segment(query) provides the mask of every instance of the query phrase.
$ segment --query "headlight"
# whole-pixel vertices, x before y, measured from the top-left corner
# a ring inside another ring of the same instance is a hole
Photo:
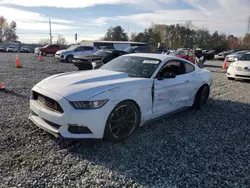
[[[97,63],[96,62],[92,62],[93,70],[97,65]]]
[[[232,62],[229,66],[230,68],[234,68],[235,67],[233,63]]]
[[[109,100],[99,100],[97,101],[70,101],[70,104],[76,109],[95,109],[100,108],[105,105],[108,101]]]

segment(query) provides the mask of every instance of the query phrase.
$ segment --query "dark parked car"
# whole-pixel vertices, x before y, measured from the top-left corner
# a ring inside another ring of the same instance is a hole
[[[92,55],[75,55],[73,59],[73,62],[76,67],[80,70],[87,70],[96,69],[100,68],[103,64],[105,64],[114,59],[122,55],[127,54],[127,52],[119,50],[99,50]]]
[[[133,47],[129,47],[123,50],[126,52],[129,53],[151,53],[151,51],[149,47],[147,46],[131,46]]]
[[[202,55],[203,55],[205,60],[210,60],[214,59],[216,52],[215,50],[204,50],[202,51]]]
[[[2,46],[0,46],[0,52],[6,52],[6,48]]]

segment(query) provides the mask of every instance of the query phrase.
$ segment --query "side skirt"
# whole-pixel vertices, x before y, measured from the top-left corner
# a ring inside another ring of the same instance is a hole
[[[143,126],[154,122],[160,120],[171,116],[186,110],[190,108],[191,107],[186,107],[182,108],[178,110],[168,113],[152,119],[147,121],[146,121],[139,126]]]

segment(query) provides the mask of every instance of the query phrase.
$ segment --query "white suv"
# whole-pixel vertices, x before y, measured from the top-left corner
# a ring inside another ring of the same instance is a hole
[[[72,62],[74,55],[91,55],[97,51],[97,48],[92,46],[72,45],[74,46],[70,46],[68,49],[64,50],[60,50],[56,52],[55,57],[56,58],[60,60],[60,61],[64,61],[69,63],[73,63]]]

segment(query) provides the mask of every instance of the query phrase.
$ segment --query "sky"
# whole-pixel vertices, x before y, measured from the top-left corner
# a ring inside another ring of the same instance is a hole
[[[0,14],[10,21],[17,21],[17,33],[21,42],[32,43],[38,42],[41,39],[49,38],[49,27],[48,20],[51,19],[52,25],[52,34],[54,41],[60,33],[70,43],[74,42],[74,34],[78,33],[78,41],[85,40],[97,40],[104,36],[109,26],[114,26],[121,25],[127,33],[142,31],[153,23],[158,24],[169,24],[184,23],[189,20],[196,26],[202,28],[207,28],[211,32],[217,31],[238,36],[243,36],[247,31],[248,18],[250,15],[250,0],[0,0]]]

